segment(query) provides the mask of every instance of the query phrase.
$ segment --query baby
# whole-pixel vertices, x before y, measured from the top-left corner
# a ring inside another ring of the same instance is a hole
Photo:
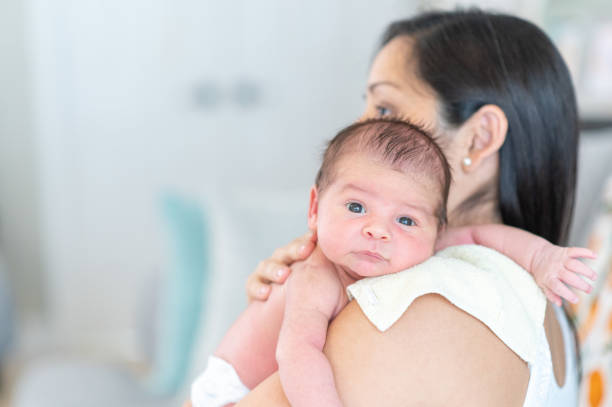
[[[502,225],[446,228],[446,205],[451,179],[449,166],[443,153],[427,132],[409,123],[391,119],[373,119],[354,124],[341,131],[328,145],[315,184],[310,193],[308,226],[317,233],[318,244],[312,256],[324,256],[332,265],[325,269],[303,268],[291,274],[286,285],[273,288],[269,301],[252,303],[231,327],[203,373],[192,385],[192,401],[195,407],[223,406],[240,400],[249,390],[278,369],[283,388],[292,406],[342,406],[336,390],[331,367],[323,352],[328,324],[349,301],[346,292],[347,286],[363,278],[385,275],[405,270],[426,260],[436,251],[452,245],[474,243],[490,247],[505,254],[531,273],[549,298],[559,303],[559,296],[575,302],[576,296],[565,284],[588,291],[591,287],[576,274],[594,278],[594,272],[575,258],[595,256],[588,249],[561,248],[525,231]]]

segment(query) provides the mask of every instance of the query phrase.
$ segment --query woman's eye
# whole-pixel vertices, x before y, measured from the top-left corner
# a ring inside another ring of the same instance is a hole
[[[376,110],[379,117],[383,117],[388,116],[391,114],[391,110],[389,108],[382,106],[376,106]]]
[[[408,217],[404,216],[398,218],[398,222],[403,225],[409,226],[413,226],[416,224],[413,219],[412,219]]]
[[[364,208],[360,203],[354,202],[351,202],[347,203],[347,208],[350,212],[357,213],[365,213],[365,209]]]

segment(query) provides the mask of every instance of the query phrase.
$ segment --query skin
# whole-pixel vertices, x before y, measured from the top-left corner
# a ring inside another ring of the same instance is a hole
[[[309,257],[332,261],[332,268],[296,270],[285,285],[276,287],[267,301],[252,303],[232,327],[215,354],[233,365],[245,386],[253,388],[278,369],[283,389],[293,405],[340,405],[330,362],[323,353],[329,323],[347,304],[346,287],[365,276],[378,276],[406,269],[425,260],[431,255],[438,228],[438,221],[434,215],[440,198],[435,182],[428,182],[407,168],[404,173],[379,162],[374,154],[353,152],[342,157],[335,165],[334,180],[320,192],[315,186],[312,190],[309,211],[309,226],[318,231],[318,247]],[[564,284],[589,292],[590,286],[576,274],[593,279],[596,273],[574,258],[595,256],[590,250],[581,248],[566,248],[553,245],[544,239],[520,229],[498,224],[446,229],[435,242],[437,251],[449,246],[464,244],[479,244],[505,254],[525,269],[533,273],[534,279],[544,291],[556,292],[571,302],[575,296]],[[346,382],[355,383],[353,369],[357,371],[365,356],[349,358],[345,363],[336,363],[336,377],[341,379],[343,370],[353,377]],[[505,366],[507,361],[488,358],[476,365],[478,371],[489,371],[492,366]],[[468,335],[464,343],[467,349],[457,349],[452,353],[476,352],[486,344],[474,343]],[[345,345],[337,348],[328,348],[330,355],[349,354]],[[451,333],[456,345],[461,343],[458,339],[465,331]],[[500,387],[506,380],[504,372],[493,385]],[[421,371],[431,365],[432,356],[428,355]],[[456,312],[455,318],[470,318],[466,313]],[[456,397],[459,389],[451,389],[451,396]],[[285,313],[280,330],[280,321],[283,308]],[[363,375],[370,383],[376,378]],[[438,328],[449,329],[438,321]],[[350,404],[366,400],[361,397]],[[390,381],[386,379],[382,384],[388,386]],[[276,346],[276,358],[271,354]],[[504,394],[505,401],[513,399]],[[407,402],[399,398],[398,403]],[[551,300],[560,299],[555,295]]]
[[[380,161],[375,155],[361,152],[351,152],[342,156],[335,165],[334,180],[319,193],[316,187],[312,189],[309,210],[309,226],[317,231],[319,239],[317,248],[324,260],[331,262],[331,267],[319,269],[302,269],[289,276],[285,312],[276,352],[282,386],[294,406],[343,406],[335,388],[333,372],[329,361],[322,352],[326,339],[328,324],[348,302],[346,287],[364,277],[380,276],[401,270],[422,262],[432,255],[439,225],[434,211],[441,200],[439,188],[435,188],[415,171],[399,171]]]
[[[507,119],[499,107],[492,105],[485,105],[459,129],[446,129],[439,114],[439,108],[434,92],[415,75],[412,57],[412,44],[409,39],[395,38],[379,52],[372,65],[366,89],[366,106],[362,118],[386,116],[404,117],[429,129],[436,134],[445,133],[439,137],[444,142],[442,146],[449,162],[453,176],[447,207],[450,226],[459,226],[492,223],[502,223],[497,208],[497,190],[495,181],[498,169],[498,159],[497,152],[503,143],[507,129]],[[317,238],[316,233],[311,231],[282,248],[277,249],[270,258],[261,262],[247,282],[247,294],[250,300],[265,300],[271,291],[270,283],[284,283],[290,271],[287,265],[307,258],[314,248]],[[484,185],[490,186],[491,195],[481,200],[479,206],[471,210],[461,210],[460,203]],[[473,161],[469,167],[462,165],[462,159],[468,157]]]
[[[309,209],[309,227],[317,232],[319,246],[325,256],[353,282],[364,277],[378,276],[402,270],[422,262],[432,255],[438,231],[438,220],[435,215],[435,210],[441,199],[441,193],[432,180],[419,176],[413,171],[398,171],[379,161],[375,155],[354,152],[345,154],[335,165],[336,173],[334,182],[319,194],[316,187],[312,188]]]
[[[347,406],[380,405],[382,393],[385,398],[385,405],[425,405],[522,406],[530,374],[527,365],[479,321],[455,307],[439,296],[431,294],[418,298],[388,332],[380,333],[368,321],[353,301],[345,308],[329,327],[325,353],[332,366],[339,394]],[[400,37],[391,41],[379,52],[372,66],[367,87],[367,104],[364,117],[387,115],[401,116],[420,123],[439,134],[443,133],[443,147],[452,168],[453,180],[448,201],[449,225],[459,226],[502,222],[497,208],[498,151],[506,137],[508,125],[504,112],[496,105],[484,105],[458,128],[447,128],[440,116],[440,109],[434,92],[415,75],[410,39]],[[250,299],[266,298],[270,288],[265,288],[269,282],[283,282],[290,271],[288,265],[293,269],[327,267],[305,259],[314,247],[317,235],[310,233],[277,250],[271,258],[261,263],[247,284]],[[546,308],[544,326],[551,351],[555,379],[560,386],[564,385],[565,363],[563,337],[554,311],[549,303]],[[241,406],[288,405],[277,375],[272,375],[238,404]],[[468,211],[460,206],[465,199],[483,187],[489,187],[490,194]],[[471,158],[471,166],[462,164],[465,157]]]
[[[331,267],[316,270],[304,269],[292,274],[285,285],[276,287],[266,302],[252,302],[231,327],[215,352],[216,356],[227,361],[233,366],[244,385],[253,388],[272,373],[279,369],[290,398],[305,405],[338,405],[331,369],[322,352],[329,323],[348,302],[346,287],[365,277],[377,276],[403,270],[422,262],[432,255],[438,232],[439,221],[435,213],[442,200],[441,190],[435,179],[430,179],[407,164],[400,170],[381,160],[377,153],[349,151],[341,155],[334,164],[333,177],[324,188],[313,187],[311,191],[308,218],[309,227],[318,232],[318,247],[311,257],[319,255],[325,261],[331,261]],[[316,393],[301,391],[305,386],[320,390]],[[314,399],[306,401],[304,395],[311,395]]]

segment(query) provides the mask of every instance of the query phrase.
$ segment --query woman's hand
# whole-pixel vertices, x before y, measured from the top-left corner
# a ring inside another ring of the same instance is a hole
[[[254,273],[249,276],[246,286],[247,294],[249,302],[255,300],[266,301],[270,293],[272,283],[283,284],[290,273],[290,266],[294,263],[306,259],[312,252],[316,244],[316,233],[310,230],[309,232],[293,241],[287,245],[274,251],[271,257],[259,263]]]

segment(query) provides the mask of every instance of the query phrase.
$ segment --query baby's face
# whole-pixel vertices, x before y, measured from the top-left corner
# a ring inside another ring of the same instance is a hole
[[[342,157],[335,167],[336,171],[332,183],[313,201],[316,206],[314,212],[312,200],[309,221],[311,228],[316,228],[320,248],[329,259],[356,277],[378,276],[404,270],[425,260],[433,254],[438,228],[438,220],[434,212],[440,201],[440,190],[429,178],[410,175],[393,169],[386,165],[373,160],[372,156],[361,153],[349,153]]]

